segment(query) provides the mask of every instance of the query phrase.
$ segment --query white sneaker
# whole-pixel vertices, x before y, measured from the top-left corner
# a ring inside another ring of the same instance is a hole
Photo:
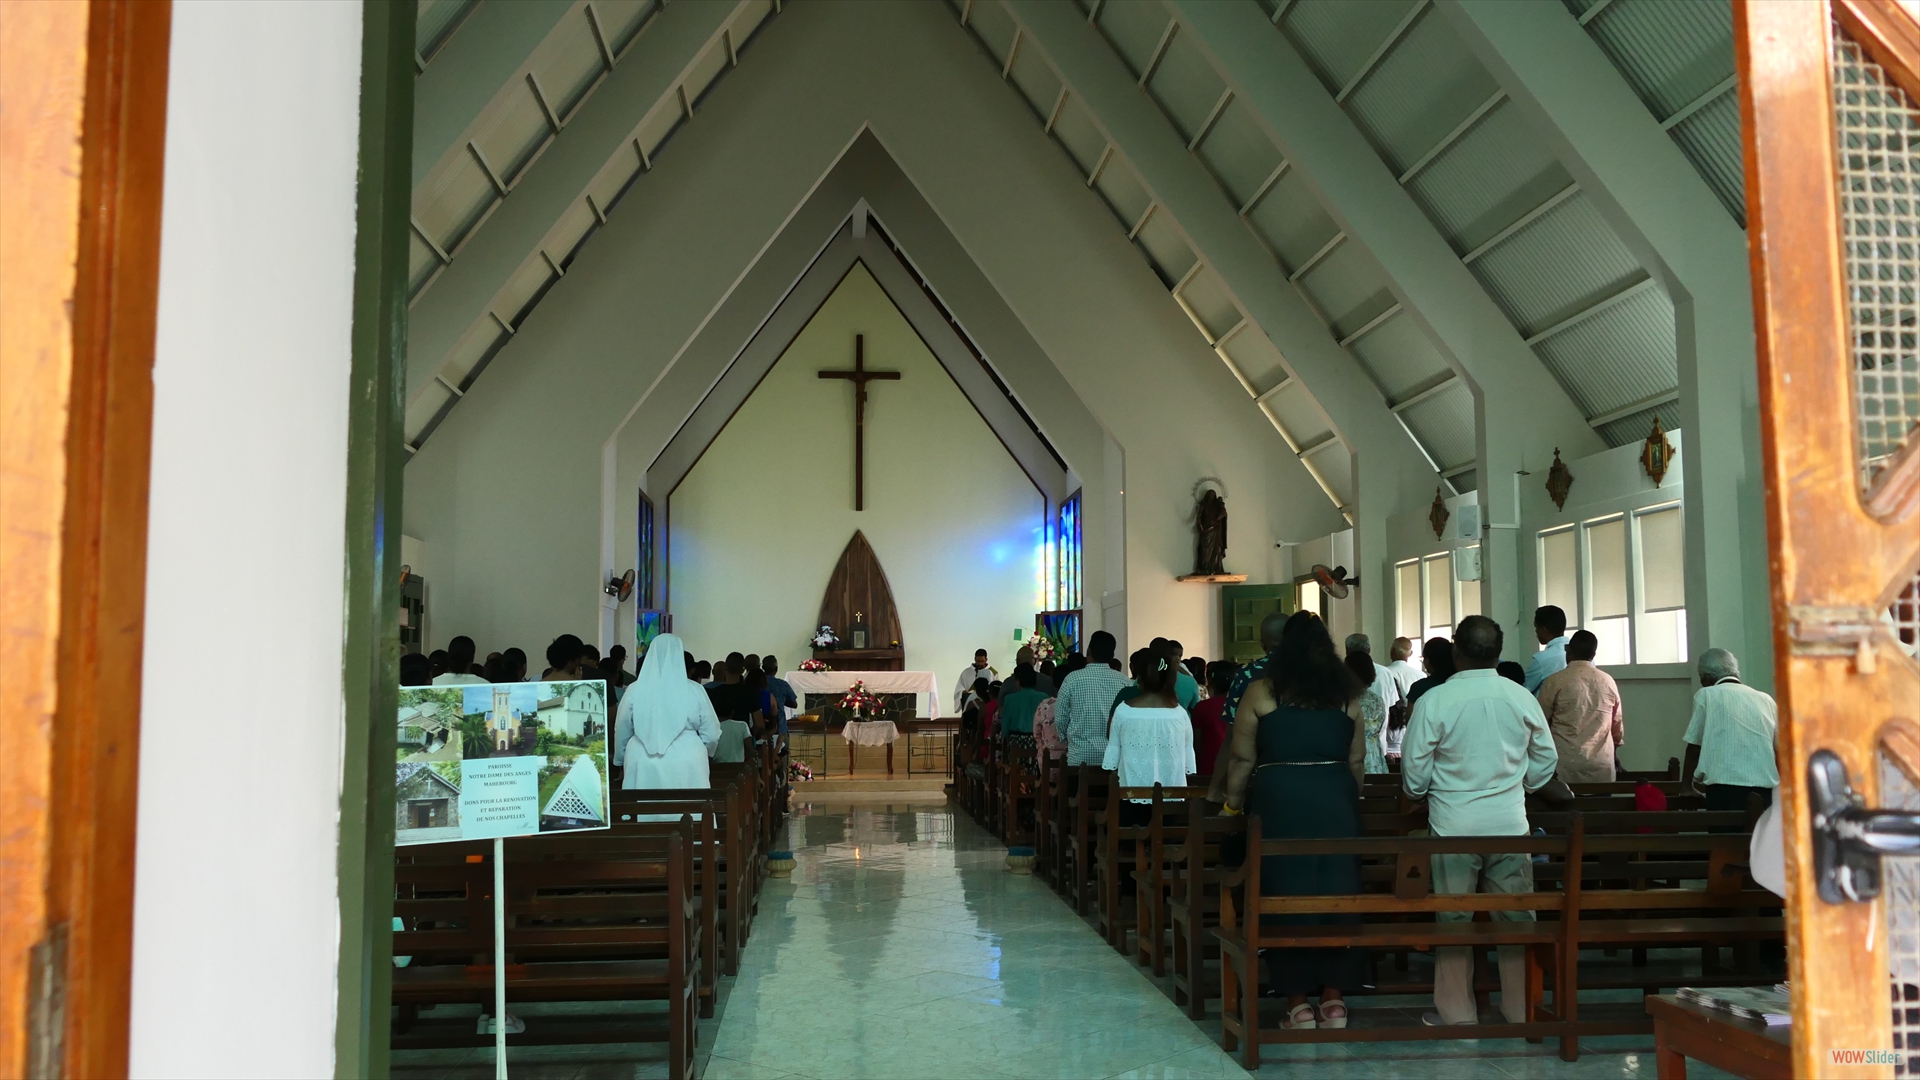
[[[477,1028],[477,1033],[485,1035],[495,1034],[496,1026],[492,1016],[483,1013],[478,1019]],[[524,1021],[509,1012],[506,1017],[506,1033],[511,1034],[522,1034],[526,1030]]]
[[[1454,1022],[1450,1025],[1441,1016],[1438,1012],[1425,1012],[1422,1017],[1422,1023],[1426,1026],[1432,1027],[1445,1026],[1473,1026],[1477,1025],[1477,1020],[1467,1020]]]

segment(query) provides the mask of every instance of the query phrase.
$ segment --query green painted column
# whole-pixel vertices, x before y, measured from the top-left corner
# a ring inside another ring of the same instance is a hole
[[[340,934],[336,1028],[336,1077],[384,1077],[388,1071],[393,851],[394,718],[397,712],[400,515],[404,455],[402,429],[413,90],[414,5],[386,0],[366,0],[364,19],[355,251],[346,518],[346,618],[343,666],[343,745],[338,857]]]

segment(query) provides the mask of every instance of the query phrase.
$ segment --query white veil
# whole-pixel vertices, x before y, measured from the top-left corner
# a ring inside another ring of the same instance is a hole
[[[643,752],[652,757],[662,757],[683,730],[699,730],[701,715],[712,712],[712,705],[704,689],[686,676],[684,645],[675,634],[662,634],[651,642],[636,680],[627,688],[620,708],[630,721],[631,738],[638,742]]]

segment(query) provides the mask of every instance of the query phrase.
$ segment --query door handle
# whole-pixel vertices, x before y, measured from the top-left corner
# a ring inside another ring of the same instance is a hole
[[[1817,889],[1821,899],[1827,903],[1866,902],[1878,896],[1882,888],[1881,859],[1885,856],[1920,856],[1920,811],[1867,809],[1851,784],[1843,761],[1832,750],[1815,751],[1809,763],[1809,790]]]

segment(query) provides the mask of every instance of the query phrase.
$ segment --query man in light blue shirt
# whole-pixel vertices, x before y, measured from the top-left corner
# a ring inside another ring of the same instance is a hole
[[[1554,779],[1558,757],[1543,711],[1533,695],[1496,672],[1503,642],[1499,624],[1483,616],[1470,616],[1457,626],[1453,646],[1456,674],[1424,693],[1416,703],[1405,734],[1402,763],[1403,787],[1412,798],[1427,798],[1430,831],[1435,836],[1522,836],[1529,832],[1524,795],[1545,786]],[[1438,894],[1485,892],[1521,893],[1533,891],[1533,866],[1527,853],[1434,855],[1431,884]],[[1423,1017],[1429,1025],[1477,1023],[1470,951],[1467,947],[1436,948],[1435,1012]],[[1509,1023],[1525,1021],[1525,946],[1500,946],[1501,1009]],[[1493,911],[1493,919],[1533,921],[1533,911]],[[1472,912],[1437,912],[1438,921],[1471,920]]]
[[[1563,609],[1555,605],[1546,605],[1537,609],[1533,618],[1537,639],[1543,647],[1531,659],[1526,669],[1524,686],[1528,693],[1537,693],[1542,683],[1551,675],[1567,667],[1566,649],[1569,639],[1567,632],[1567,617]]]
[[[1107,725],[1115,695],[1127,684],[1126,677],[1112,664],[1117,644],[1112,634],[1103,630],[1089,636],[1088,665],[1063,679],[1056,696],[1055,715],[1056,732],[1068,746],[1067,765],[1102,765],[1107,743]]]

